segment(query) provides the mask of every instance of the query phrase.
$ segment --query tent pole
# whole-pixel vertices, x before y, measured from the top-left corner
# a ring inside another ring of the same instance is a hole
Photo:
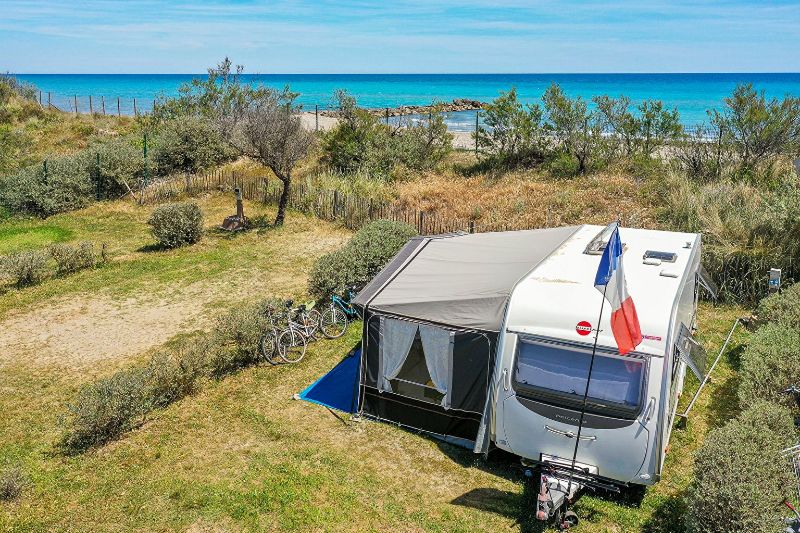
[[[596,353],[599,337],[601,321],[606,300],[606,293],[608,286],[607,282],[604,287],[603,294],[595,335],[585,389],[583,397],[580,417],[579,422],[568,481],[567,494],[567,498],[565,501],[565,512],[568,508],[569,504],[569,498],[581,435],[584,421],[589,389]]]

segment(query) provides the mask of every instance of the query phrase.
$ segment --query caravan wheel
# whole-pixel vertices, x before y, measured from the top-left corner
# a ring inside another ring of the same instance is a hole
[[[562,529],[567,529],[572,528],[577,526],[579,522],[579,519],[576,513],[571,510],[564,513],[562,525]]]

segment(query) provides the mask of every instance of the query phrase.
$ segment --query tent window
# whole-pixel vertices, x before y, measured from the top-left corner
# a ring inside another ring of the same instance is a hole
[[[409,353],[398,375],[390,381],[393,391],[404,396],[424,401],[440,404],[445,395],[437,390],[431,378],[426,362],[423,346],[419,334],[417,334]]]
[[[518,394],[572,408],[580,408],[585,390],[591,356],[590,352],[550,344],[519,341],[514,374],[515,388]],[[587,411],[626,418],[635,417],[640,409],[645,361],[632,357],[622,357],[597,354],[596,356],[587,398]]]
[[[381,329],[381,340],[379,352],[380,377],[379,382],[379,389],[426,401],[437,403],[446,408],[450,407],[454,337],[454,332],[437,327],[382,317],[380,325]]]

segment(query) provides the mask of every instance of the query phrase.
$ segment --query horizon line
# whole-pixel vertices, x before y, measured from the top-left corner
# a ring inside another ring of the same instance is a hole
[[[681,75],[694,74],[698,75],[741,74],[751,75],[756,74],[800,74],[800,71],[662,71],[658,72],[640,71],[623,71],[619,72],[603,71],[587,72],[274,72],[270,73],[254,72],[243,72],[243,75],[254,76],[262,75],[271,76],[294,76],[317,75],[352,76],[369,76],[446,75]],[[140,75],[163,76],[206,76],[207,72],[69,72],[22,72],[0,71],[2,74],[15,76],[38,75],[61,75],[90,76],[113,75],[125,76]]]

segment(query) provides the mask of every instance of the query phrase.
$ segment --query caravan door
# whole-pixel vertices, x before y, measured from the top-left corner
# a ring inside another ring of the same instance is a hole
[[[500,415],[506,447],[515,454],[536,461],[542,460],[542,456],[553,456],[571,461],[577,436],[581,409],[591,358],[591,347],[571,345],[547,340],[518,338],[510,367],[506,369],[509,377]],[[596,466],[601,476],[624,482],[645,482],[637,477],[647,455],[649,436],[646,424],[655,411],[655,400],[647,400],[648,360],[637,356],[620,356],[607,350],[599,348],[595,358],[576,462]]]

